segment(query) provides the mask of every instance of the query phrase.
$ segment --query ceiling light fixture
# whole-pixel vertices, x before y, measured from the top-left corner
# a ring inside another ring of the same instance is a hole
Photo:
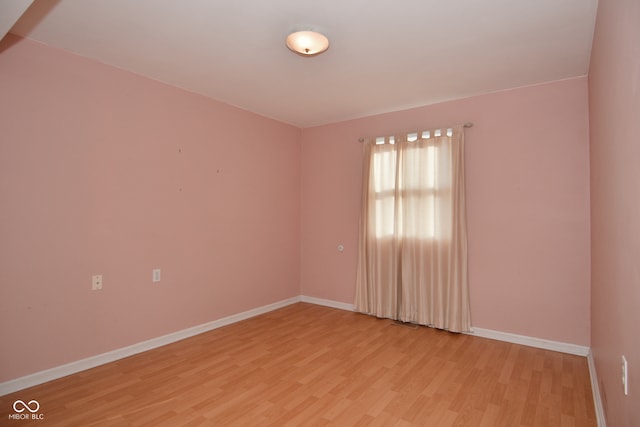
[[[297,31],[288,35],[286,42],[287,47],[293,51],[303,56],[313,56],[321,53],[327,50],[329,46],[329,42],[328,38],[319,32],[311,31]]]

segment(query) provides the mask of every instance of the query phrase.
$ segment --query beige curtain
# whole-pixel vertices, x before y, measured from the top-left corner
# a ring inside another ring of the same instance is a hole
[[[355,307],[357,311],[381,317],[427,325],[455,332],[471,331],[467,272],[467,248],[464,163],[464,127],[459,127],[364,141],[364,152],[362,208],[360,223],[359,250]]]

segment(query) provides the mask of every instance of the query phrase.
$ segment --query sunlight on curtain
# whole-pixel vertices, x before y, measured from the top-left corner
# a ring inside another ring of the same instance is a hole
[[[457,332],[470,330],[470,319],[467,274],[467,250],[464,172],[464,129],[460,126],[443,132],[438,130],[364,141],[363,193],[359,243],[359,255],[355,306],[357,311],[381,317],[422,324]]]

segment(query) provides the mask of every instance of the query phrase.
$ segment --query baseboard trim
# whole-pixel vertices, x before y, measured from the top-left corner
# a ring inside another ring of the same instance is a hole
[[[599,383],[597,373],[593,356],[590,350],[587,356],[590,377],[592,390],[596,417],[598,427],[606,427],[606,421],[603,404],[599,388]]]
[[[95,367],[150,350],[228,325],[260,315],[301,301],[302,297],[298,296],[260,307],[213,321],[155,338],[101,354],[35,373],[5,382],[0,383],[0,396],[8,394]]]
[[[537,338],[480,328],[473,327],[470,335],[502,341],[555,351],[586,357],[590,351],[589,347]],[[314,304],[351,311],[355,311],[354,305],[342,302],[306,296],[301,296],[301,301]]]
[[[4,395],[108,363],[137,354],[244,320],[300,302],[304,302],[349,311],[355,311],[352,304],[302,295],[284,300],[179,331],[122,348],[56,367],[38,372],[6,382],[0,383],[0,396]],[[571,354],[588,357],[595,405],[600,427],[605,425],[600,423],[600,419],[604,420],[595,370],[589,347],[553,341],[474,327],[470,335]]]
[[[353,304],[324,299],[313,297],[305,296],[301,296],[301,302],[311,303],[312,304],[324,306],[349,311],[355,311]]]
[[[587,356],[589,353],[589,347],[537,338],[480,328],[473,327],[470,335],[513,343],[581,356]],[[331,300],[305,296],[301,296],[301,301],[314,304],[351,311],[355,311],[353,304],[344,303]]]
[[[481,328],[473,327],[470,335],[491,339],[518,344],[538,348],[576,355],[586,357],[589,353],[589,347],[573,344],[520,335]]]

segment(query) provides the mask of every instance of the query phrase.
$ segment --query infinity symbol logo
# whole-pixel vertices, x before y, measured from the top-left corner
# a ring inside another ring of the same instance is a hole
[[[13,408],[16,413],[20,413],[24,411],[25,409],[32,413],[36,413],[39,409],[40,407],[39,402],[35,400],[31,400],[27,403],[21,400],[18,400],[13,403]],[[36,409],[32,409],[31,406],[33,403]],[[17,409],[21,406],[22,406],[21,409]]]

